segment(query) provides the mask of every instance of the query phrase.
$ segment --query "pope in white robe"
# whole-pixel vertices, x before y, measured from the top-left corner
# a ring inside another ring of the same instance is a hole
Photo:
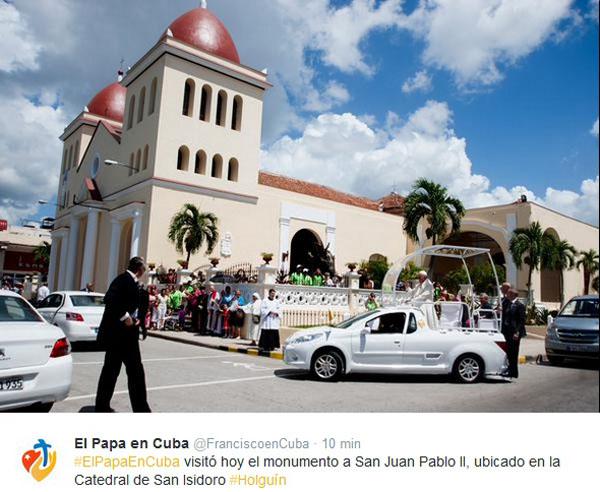
[[[419,283],[415,288],[408,292],[406,300],[420,308],[424,314],[429,325],[433,329],[438,328],[438,320],[434,304],[434,285],[428,278],[428,273],[422,270],[419,274]]]

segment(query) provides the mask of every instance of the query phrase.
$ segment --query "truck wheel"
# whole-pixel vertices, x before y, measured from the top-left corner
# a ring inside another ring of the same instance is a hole
[[[479,356],[472,354],[464,354],[457,359],[455,363],[453,373],[456,380],[461,383],[466,384],[472,384],[481,381],[484,375],[484,365],[482,360]]]
[[[319,353],[315,356],[312,363],[311,372],[315,378],[321,381],[326,381],[330,382],[339,380],[343,372],[343,358],[335,351],[330,350]]]
[[[550,364],[553,365],[560,365],[564,363],[564,357],[556,356],[552,356],[548,355],[547,357]]]

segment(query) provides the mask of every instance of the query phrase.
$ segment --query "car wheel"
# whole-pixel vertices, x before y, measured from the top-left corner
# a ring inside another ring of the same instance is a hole
[[[556,356],[552,356],[548,355],[547,357],[550,364],[553,365],[560,365],[564,363],[564,357]]]
[[[46,403],[39,403],[35,404],[30,407],[30,411],[36,413],[49,413],[53,407],[54,403],[53,402],[50,402]]]
[[[484,365],[482,359],[478,356],[471,354],[466,354],[459,357],[455,363],[453,373],[456,380],[461,383],[468,384],[472,384],[481,381],[484,375]]]
[[[339,379],[343,372],[343,359],[336,351],[325,351],[314,357],[311,370],[315,378],[322,381],[335,381]]]

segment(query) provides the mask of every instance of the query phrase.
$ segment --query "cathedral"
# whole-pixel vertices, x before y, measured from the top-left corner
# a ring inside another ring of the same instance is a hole
[[[264,96],[271,86],[266,72],[243,65],[231,35],[220,20],[206,8],[200,7],[183,14],[168,26],[155,44],[125,73],[119,73],[118,80],[101,90],[59,136],[64,144],[48,281],[52,290],[79,289],[91,282],[102,293],[130,257],[137,255],[158,266],[174,269],[182,258],[166,235],[172,218],[188,202],[218,217],[219,243],[212,254],[224,268],[242,263],[260,265],[262,253],[272,253],[276,267],[285,256],[290,265],[310,263],[306,253],[317,248],[329,248],[338,271],[345,271],[346,264],[376,258],[397,260],[418,247],[408,240],[404,231],[403,199],[395,193],[382,198],[358,197],[328,187],[260,170],[260,151]],[[598,248],[598,229],[533,203],[519,202],[508,205],[468,211],[460,236],[452,239],[460,244],[490,247],[496,261],[506,268],[508,280],[525,292],[528,272],[516,268],[507,249],[512,230],[537,220],[561,237],[567,237],[579,249]],[[552,272],[537,272],[533,278],[537,300],[550,303],[559,300]],[[568,272],[564,283],[568,296],[581,291],[580,272]],[[204,251],[190,257],[190,270],[205,268],[209,261]]]

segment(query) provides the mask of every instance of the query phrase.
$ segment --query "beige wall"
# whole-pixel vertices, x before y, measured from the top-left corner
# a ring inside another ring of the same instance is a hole
[[[263,90],[222,74],[190,62],[166,55],[164,64],[163,93],[161,101],[159,136],[157,144],[155,175],[161,178],[242,193],[255,194],[258,180],[259,157],[262,121],[262,106]],[[200,110],[201,90],[206,83],[212,88],[212,101],[210,107],[210,120],[206,122],[199,119]],[[222,89],[227,93],[227,115],[225,128],[216,124],[217,95]],[[193,111],[191,116],[182,115],[184,88],[187,80],[192,80],[194,84]],[[242,96],[243,103],[241,131],[231,129],[231,123],[233,100],[235,96]],[[188,171],[178,171],[176,167],[178,150],[185,145],[190,151],[189,166]],[[207,153],[207,175],[194,174],[195,156],[200,149]],[[219,179],[210,177],[212,159],[215,154],[220,154],[223,159],[223,177]],[[233,157],[239,161],[239,177],[237,183],[227,182],[228,163]]]
[[[365,260],[373,253],[380,253],[391,259],[402,257],[405,253],[406,240],[402,229],[403,219],[395,216],[259,185],[259,199],[254,203],[239,201],[233,197],[225,198],[154,186],[152,193],[152,205],[150,217],[148,260],[169,267],[175,267],[177,260],[185,256],[175,252],[174,246],[167,239],[168,226],[173,215],[186,203],[194,203],[204,212],[211,212],[218,216],[221,239],[229,232],[232,237],[232,256],[222,258],[221,266],[233,265],[240,262],[250,262],[256,265],[261,263],[261,252],[273,252],[278,265],[279,251],[288,251],[293,234],[302,228],[309,228],[318,234],[324,245],[328,244],[327,224],[316,220],[307,220],[300,217],[291,217],[287,245],[281,245],[280,218],[283,204],[314,212],[316,216],[335,217],[336,268],[344,272],[346,262]],[[208,257],[203,252],[192,257],[190,267],[194,269],[208,264]],[[220,244],[211,256],[220,257]],[[369,237],[365,238],[364,231],[368,231]]]
[[[560,239],[566,239],[579,251],[592,249],[599,250],[598,228],[546,208],[534,203],[526,203],[470,210],[466,214],[464,221],[463,231],[473,231],[485,233],[497,241],[505,253],[507,262],[512,262],[508,246],[514,225],[518,227],[528,227],[532,222],[539,221],[544,230],[554,230]],[[565,300],[583,293],[583,273],[575,269],[565,272]],[[535,299],[538,303],[543,300],[552,305],[547,301],[549,292],[553,291],[553,286],[545,285],[542,291],[542,272],[535,271],[532,280]],[[523,294],[527,289],[527,267],[523,266],[518,272],[516,285]],[[557,282],[557,275],[545,271],[544,279],[548,282]],[[515,217],[514,223],[510,217]]]

